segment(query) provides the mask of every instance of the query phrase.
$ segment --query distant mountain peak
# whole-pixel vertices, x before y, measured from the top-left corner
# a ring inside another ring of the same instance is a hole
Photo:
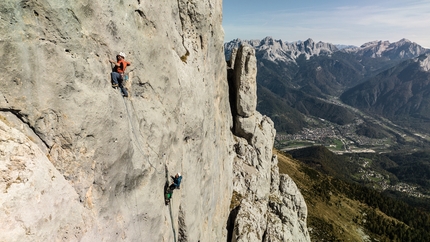
[[[262,58],[276,63],[279,62],[294,62],[299,56],[304,55],[307,60],[312,56],[329,55],[338,50],[335,45],[328,43],[320,42],[322,41],[316,43],[313,39],[309,38],[304,41],[299,41],[290,43],[280,40],[276,40],[269,36],[260,41],[256,40],[241,40],[237,39],[229,42],[225,44],[225,50],[227,58],[228,59],[231,52],[232,48],[237,48],[241,43],[246,43],[252,46],[256,49],[258,55],[259,51],[262,57]]]
[[[273,37],[269,36],[265,37],[262,41],[266,41],[265,42],[269,41],[273,41],[274,40]]]
[[[377,46],[387,46],[391,43],[389,41],[375,40],[376,41],[371,41],[363,44],[363,45],[360,46],[360,48],[367,48]]]
[[[330,43],[322,42],[316,42],[311,38],[306,39],[305,41],[285,42],[279,39],[277,40],[270,36],[268,36],[260,40],[247,40],[235,39],[225,44],[225,53],[228,60],[232,49],[239,47],[241,43],[247,43],[253,47],[260,58],[268,60],[275,63],[286,62],[291,62],[296,63],[296,59],[303,55],[307,60],[314,56],[324,55],[328,56],[338,51],[349,53],[354,53],[359,56],[374,58],[384,58],[390,60],[401,60],[413,58],[430,52],[430,50],[423,47],[405,38],[393,43],[387,40],[377,40],[365,43],[359,47],[342,45],[334,45]]]
[[[413,43],[411,41],[405,38],[404,38],[399,41],[397,42],[402,43]]]
[[[353,50],[359,48],[359,47],[352,45],[336,44],[335,46],[340,50],[346,49]]]
[[[309,38],[303,43],[310,45],[313,45],[314,43],[313,39]]]
[[[388,41],[381,41],[383,40],[367,42],[356,49],[349,49],[345,51],[351,52],[355,52],[359,55],[374,58],[382,57],[390,59],[407,59],[415,57],[429,52],[430,50],[426,49],[419,45],[407,39],[403,38],[397,42],[391,43]]]

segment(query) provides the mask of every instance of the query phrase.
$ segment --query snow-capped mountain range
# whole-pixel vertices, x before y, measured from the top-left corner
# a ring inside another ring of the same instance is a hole
[[[280,40],[276,40],[271,37],[267,37],[262,40],[244,40],[236,39],[229,42],[225,44],[225,48],[227,55],[230,53],[233,48],[237,48],[240,44],[245,43],[250,45],[255,48],[257,55],[263,51],[262,58],[276,62],[280,61],[289,62],[295,62],[295,59],[304,54],[307,60],[314,55],[321,55],[323,54],[328,55],[339,50],[335,45],[329,43],[319,42],[315,43],[311,38],[305,41],[298,41],[290,43]]]
[[[243,43],[251,45],[256,51],[258,73],[257,75],[259,106],[261,112],[269,116],[275,120],[279,130],[293,133],[301,129],[306,122],[297,112],[307,115],[314,116],[340,124],[352,122],[354,115],[348,110],[331,103],[331,98],[341,96],[346,100],[355,100],[350,106],[363,105],[378,115],[393,119],[392,121],[413,117],[420,121],[411,123],[411,127],[424,129],[420,117],[426,117],[430,110],[430,98],[428,88],[430,69],[430,50],[406,39],[391,43],[387,41],[372,41],[359,46],[345,46],[321,42],[316,42],[311,39],[305,41],[287,42],[267,37],[261,40],[242,40],[238,39],[225,43],[225,53],[228,60],[232,50]],[[373,100],[376,96],[378,100],[377,105],[366,103],[362,104],[362,100]],[[346,92],[360,85],[361,90]],[[395,92],[389,93],[394,86]],[[399,110],[399,115],[393,116]]]
[[[364,44],[358,48],[347,48],[342,51],[349,52],[354,52],[360,55],[374,58],[381,57],[385,57],[391,59],[395,58],[406,59],[412,58],[420,55],[429,52],[429,50],[422,47],[416,43],[410,41],[406,39],[401,39],[400,41],[392,43],[388,41],[375,41],[369,42]]]
[[[261,40],[246,40],[236,39],[224,44],[226,56],[228,59],[232,49],[238,47],[241,43],[246,43],[255,48],[257,57],[275,62],[294,62],[299,56],[304,55],[306,59],[310,59],[312,56],[329,55],[335,52],[340,51],[348,53],[353,53],[359,56],[364,56],[374,58],[385,58],[389,60],[396,59],[407,59],[415,57],[425,53],[429,53],[430,50],[424,48],[417,44],[406,39],[403,39],[397,42],[391,43],[388,41],[374,41],[366,43],[358,47],[352,46],[338,45],[322,42],[316,42],[311,39],[307,39],[306,41],[286,42],[280,40],[276,40],[271,37],[267,37]]]

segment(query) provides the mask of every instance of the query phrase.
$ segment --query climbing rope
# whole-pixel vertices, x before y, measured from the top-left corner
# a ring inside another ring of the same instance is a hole
[[[127,194],[130,196],[132,195],[131,192],[127,193],[127,175],[129,170],[133,169],[132,166],[131,162],[127,162],[126,165],[121,165],[121,170],[120,174],[124,176],[123,179],[123,183],[121,187],[123,187],[120,189],[114,188],[114,196],[113,200],[114,204],[114,207],[117,207],[119,213],[120,211],[121,213],[121,205],[125,204],[126,207],[128,211],[132,211],[130,204],[128,203],[132,200],[127,198]],[[141,239],[142,238],[142,234],[141,230],[137,227],[136,222],[133,222],[131,227],[129,229],[133,228],[135,232],[135,234],[139,234]],[[137,202],[136,192],[134,196],[135,197],[135,201],[136,205],[134,213],[135,216],[138,216],[140,213],[137,203]],[[123,223],[118,223],[118,227],[123,231],[121,232],[125,232],[126,230],[124,226],[124,221],[121,222]],[[124,198],[120,200],[120,197]]]
[[[135,129],[131,120],[131,115],[126,101],[124,97],[123,99],[124,105],[126,109],[127,114],[129,123],[132,130],[133,135],[135,139],[138,144],[137,146],[142,155],[145,156],[145,152],[141,149],[139,140],[136,135]],[[174,226],[174,222],[172,210],[172,205],[170,200],[169,202],[169,211],[171,222],[174,240],[174,242],[176,242],[176,231]],[[166,162],[164,161],[165,167],[166,181],[168,187],[169,182],[169,178],[167,166]],[[158,171],[156,167],[150,162],[148,157],[147,162],[151,165],[149,166],[153,167],[156,172],[160,174],[161,172],[162,171]],[[153,147],[148,146],[158,157],[160,156],[156,151],[151,148]],[[137,199],[135,195],[135,200],[137,210]],[[132,105],[133,110],[135,110],[134,107],[133,102]],[[164,153],[163,156],[165,155]]]
[[[174,227],[173,218],[172,212],[171,203],[169,203],[169,209],[171,221],[173,233],[174,238],[174,242],[176,242],[176,232]]]
[[[172,227],[173,234],[174,238],[174,241],[176,242],[176,231],[174,225],[171,203],[173,202],[171,201],[169,201],[169,210],[170,216]],[[166,181],[167,189],[170,189],[168,188],[169,184],[169,177],[167,165],[165,165],[165,169]]]
[[[140,214],[140,213],[137,201],[136,189],[132,189],[134,190],[135,208],[135,216],[139,216]],[[136,226],[136,222],[134,222],[133,225],[135,232],[138,231],[141,239],[142,237],[142,231],[137,227]],[[125,201],[125,203],[128,209],[131,210],[129,205],[128,202],[129,199],[126,198]],[[126,169],[128,169],[132,168],[132,166],[131,162],[128,162],[128,166],[127,164]],[[124,187],[125,185],[125,179],[126,181],[125,175],[124,180]],[[127,172],[123,173],[126,174],[127,174]],[[135,184],[134,184],[135,186],[137,185]],[[137,218],[136,219],[137,221]]]
[[[145,152],[141,148],[139,140],[136,134],[134,126],[132,121],[131,120],[131,115],[126,101],[124,97],[123,99],[124,105],[126,110],[129,123],[134,137],[137,143],[137,145],[138,149],[143,156],[145,156]],[[176,232],[174,224],[171,201],[169,201],[169,211],[171,222],[174,240],[174,242],[176,242]],[[167,187],[169,183],[169,178],[167,166],[166,162],[164,160],[165,169],[166,179]],[[155,172],[160,174],[161,172],[162,171],[158,171],[156,167],[149,161],[149,157],[147,155],[147,161],[150,165],[153,169],[154,168]],[[139,214],[136,194],[135,195],[135,201],[137,212],[137,214]],[[159,158],[160,156],[152,147],[148,145],[149,149],[150,148]],[[133,103],[131,103],[132,105],[133,110],[135,113],[135,109]],[[165,155],[164,153],[163,156]]]
[[[148,147],[156,154],[157,154],[158,157],[160,157],[159,153],[154,150],[149,144]],[[131,107],[132,107],[134,113],[137,113],[135,108],[133,102],[129,102],[131,103]]]
[[[131,121],[131,117],[127,103],[124,97],[123,99],[124,105],[127,113],[128,119],[132,132],[133,135],[137,143],[137,145],[136,145],[142,156],[147,157],[147,161],[150,165],[156,172],[157,173],[161,174],[163,172],[158,170],[151,162],[150,163],[149,156],[146,156],[144,151],[142,149],[138,138],[137,137],[134,126],[133,127],[133,122]],[[156,153],[158,157],[159,159],[160,157],[160,155],[156,152],[153,149],[154,153]]]

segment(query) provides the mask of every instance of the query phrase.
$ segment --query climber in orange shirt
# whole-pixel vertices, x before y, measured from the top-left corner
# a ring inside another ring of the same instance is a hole
[[[125,60],[125,54],[121,51],[116,57],[117,61],[116,62],[113,60],[109,60],[110,63],[114,64],[114,66],[111,74],[112,84],[113,87],[117,87],[119,86],[123,94],[123,96],[128,97],[128,93],[125,87],[124,86],[124,74],[126,67],[131,65],[131,63],[126,61]]]

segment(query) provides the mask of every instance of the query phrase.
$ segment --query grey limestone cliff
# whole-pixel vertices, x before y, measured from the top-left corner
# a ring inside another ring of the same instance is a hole
[[[4,61],[0,80],[0,241],[227,241],[228,235],[227,223],[233,190],[244,194],[247,185],[236,179],[233,170],[239,159],[252,164],[254,175],[248,180],[258,192],[248,198],[252,207],[256,198],[265,200],[269,191],[274,194],[289,193],[274,204],[260,203],[263,210],[273,211],[264,218],[273,220],[285,219],[284,199],[297,200],[295,193],[282,190],[282,185],[273,182],[271,173],[257,174],[260,167],[266,172],[274,169],[276,161],[271,154],[274,131],[271,120],[255,112],[255,100],[247,100],[249,94],[237,96],[247,104],[240,117],[232,115],[223,46],[222,5],[221,0],[209,1],[184,0],[152,1],[129,0],[113,1],[2,0],[0,4],[0,55]],[[131,65],[127,70],[129,77],[126,86],[130,93],[129,98],[123,98],[118,90],[111,87],[109,61],[120,51],[124,51]],[[170,207],[164,204],[164,186],[169,176],[180,171],[184,177],[180,190],[174,191]],[[265,222],[260,231],[283,231],[282,235],[296,228],[277,223],[272,226]],[[246,140],[234,135],[231,130],[241,125]],[[237,220],[235,230],[242,234],[244,230],[238,230],[243,223]]]
[[[272,155],[272,150],[276,131],[270,118],[262,115],[256,111],[257,96],[256,91],[256,76],[257,72],[255,50],[251,46],[244,44],[238,50],[234,50],[230,63],[234,63],[234,67],[230,65],[230,70],[229,80],[233,95],[232,106],[234,122],[235,146],[236,156],[233,162],[233,200],[230,207],[231,211],[229,218],[229,232],[228,241],[262,241],[266,242],[273,241],[310,241],[309,235],[306,224],[307,208],[303,197],[294,183],[287,175],[279,175],[278,162],[277,157]]]

